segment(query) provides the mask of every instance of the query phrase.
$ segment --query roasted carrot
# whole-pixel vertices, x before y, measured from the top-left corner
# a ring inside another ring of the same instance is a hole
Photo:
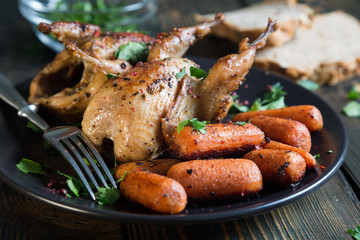
[[[155,173],[161,175],[166,175],[167,172],[170,167],[175,164],[180,162],[180,160],[176,159],[159,159],[155,160],[150,160],[134,162],[129,162],[122,164],[117,167],[114,176],[116,180],[120,180],[126,171],[127,175],[129,173],[137,171],[147,170],[153,173]]]
[[[146,171],[138,171],[127,174],[120,184],[120,189],[122,194],[128,199],[136,202],[148,208],[158,212],[167,213],[178,213],[184,210],[187,202],[187,198],[186,193],[182,185],[176,181],[170,178]]]
[[[241,113],[236,114],[233,118],[233,121],[243,121],[247,122],[250,118],[263,115],[273,117],[277,117],[295,120],[300,122],[304,124],[308,128],[310,132],[321,130],[323,127],[323,118],[321,113],[319,109],[312,105],[300,105],[296,106],[292,106],[283,108],[258,111],[253,111]]]
[[[167,176],[174,179],[182,184],[186,191],[188,198],[195,201],[205,201],[225,199],[234,199],[248,197],[262,190],[263,183],[262,180],[262,176],[259,169],[255,163],[249,160],[243,159],[216,159],[214,160],[196,160],[179,163],[172,166],[168,171]]]
[[[177,131],[173,132],[171,136],[169,149],[172,155],[183,160],[190,160],[202,158],[219,157],[228,156],[233,153],[237,153],[252,150],[254,146],[259,145],[264,142],[264,133],[258,128],[251,124],[242,125],[230,123],[224,123],[220,124],[209,124],[205,126],[206,133],[201,133],[194,130],[191,126],[186,126],[179,134]]]
[[[285,186],[299,182],[303,177],[305,173],[306,169],[306,164],[304,158],[299,154],[295,152],[290,151],[281,149],[261,149],[257,150],[254,150],[246,154],[243,158],[253,160],[259,168],[264,180],[264,184],[269,184]]]
[[[264,116],[259,116],[250,119],[249,122],[258,127],[264,132],[266,137],[268,137],[273,140],[277,141],[293,146],[297,147],[309,152],[311,148],[311,136],[309,131],[304,124],[294,120],[287,119],[274,117]]]
[[[308,152],[307,152],[302,149],[295,147],[282,143],[272,140],[271,141],[263,144],[262,147],[262,148],[267,149],[280,149],[289,150],[295,152],[296,152],[301,155],[304,159],[306,163],[306,168],[307,170],[311,170],[314,169],[317,163],[315,157],[314,159],[313,155]]]

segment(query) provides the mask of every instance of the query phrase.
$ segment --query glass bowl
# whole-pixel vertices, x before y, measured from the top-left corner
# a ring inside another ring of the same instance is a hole
[[[140,24],[150,19],[155,13],[157,9],[157,4],[156,0],[91,0],[87,1],[75,0],[18,0],[19,9],[21,13],[29,22],[36,35],[40,40],[44,44],[55,51],[59,52],[63,49],[63,45],[55,40],[52,35],[45,35],[37,30],[37,28],[40,22],[50,23],[54,21],[77,21],[85,23],[90,23],[101,26],[102,31],[111,31],[116,32],[136,30],[139,25]]]

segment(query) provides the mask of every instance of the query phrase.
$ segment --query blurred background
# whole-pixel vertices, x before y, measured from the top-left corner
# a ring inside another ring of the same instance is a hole
[[[55,52],[42,44],[36,36],[33,30],[34,28],[20,13],[18,5],[31,2],[26,0],[21,0],[17,1],[3,1],[0,10],[0,29],[1,33],[0,48],[0,72],[4,73],[9,79],[16,82],[33,77],[37,71],[54,57]],[[167,31],[173,28],[174,26],[179,27],[195,24],[194,14],[203,14],[229,11],[259,2],[258,0],[231,0],[213,1],[201,0],[194,1],[190,0],[177,1],[163,0],[157,0],[151,4],[149,16],[145,21],[134,24],[136,29],[140,31],[144,31],[154,36],[161,32]],[[234,52],[237,48],[236,44],[223,39],[213,39],[216,37],[208,36],[189,50],[188,54],[212,57],[216,57],[223,56],[227,53]],[[340,9],[353,15],[360,18],[360,4],[356,5],[347,3],[354,1],[348,0],[303,0],[299,3],[305,3],[309,4],[318,12],[323,12]],[[80,6],[80,9],[86,9],[86,6]],[[25,9],[29,10],[25,5]]]

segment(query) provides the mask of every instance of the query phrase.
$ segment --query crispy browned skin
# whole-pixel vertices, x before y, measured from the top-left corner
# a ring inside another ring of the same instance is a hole
[[[114,59],[115,51],[122,45],[132,42],[138,42],[151,43],[156,39],[141,33],[133,33],[127,32],[115,33],[109,32],[101,33],[101,29],[95,25],[73,22],[54,22],[50,24],[42,23],[39,26],[39,30],[45,34],[52,33],[60,41],[64,44],[65,50],[57,55],[54,60],[41,69],[31,82],[28,102],[34,104],[39,105],[41,109],[44,109],[57,119],[67,123],[76,123],[81,121],[83,113],[91,98],[107,80],[107,73],[118,74],[129,71],[133,65],[122,59]]]
[[[188,198],[195,201],[206,201],[226,199],[236,199],[250,196],[262,190],[263,185],[262,176],[259,169],[254,162],[244,159],[216,159],[214,160],[197,160],[184,162],[176,164],[169,169],[167,176],[174,179],[182,184],[186,191]]]
[[[255,150],[248,153],[244,156],[245,159],[249,159],[255,162],[259,168],[262,174],[263,178],[265,184],[268,184],[287,186],[294,184],[300,181],[303,177],[305,173],[306,169],[306,164],[304,158],[299,154],[295,152],[290,151],[281,149],[258,149],[260,150]]]
[[[38,30],[43,33],[46,34],[52,33],[57,39],[59,41],[69,40],[80,39],[88,38],[93,36],[97,33],[101,32],[100,26],[85,23],[73,22],[59,21],[51,24],[46,24],[48,23],[41,22],[38,27]]]
[[[167,172],[171,166],[182,161],[175,159],[158,159],[156,160],[151,160],[134,162],[130,162],[122,164],[117,167],[114,176],[116,180],[120,180],[126,171],[127,175],[128,173],[145,170],[161,175],[166,175]]]
[[[289,150],[295,152],[296,152],[301,155],[304,159],[306,163],[306,168],[307,170],[311,170],[314,169],[317,163],[315,157],[314,159],[313,155],[308,152],[307,152],[302,149],[295,147],[282,143],[272,140],[271,141],[262,145],[262,148],[267,149],[280,149]]]
[[[120,185],[120,189],[123,195],[130,200],[138,203],[148,208],[158,212],[167,213],[178,213],[184,210],[187,202],[187,196],[185,191],[182,185],[176,181],[170,178],[146,171],[137,171],[129,174],[121,181]]]
[[[205,133],[199,133],[190,126],[186,126],[179,134],[176,130],[171,136],[169,150],[175,156],[183,160],[190,160],[202,158],[227,156],[234,153],[249,151],[257,145],[260,145],[264,140],[264,133],[258,128],[251,124],[240,125],[229,123],[221,124],[207,124],[205,128],[207,132]]]
[[[249,119],[249,122],[258,127],[264,132],[266,137],[289,145],[297,147],[309,152],[311,148],[311,136],[309,131],[305,125],[299,122],[294,120],[274,117],[264,116],[260,116]]]
[[[257,116],[265,115],[266,116],[277,117],[295,120],[300,122],[306,125],[310,132],[321,130],[323,127],[323,118],[321,113],[319,109],[312,105],[300,105],[296,106],[292,106],[283,108],[258,111],[254,111],[239,113],[233,117],[233,121],[247,121],[251,118]]]

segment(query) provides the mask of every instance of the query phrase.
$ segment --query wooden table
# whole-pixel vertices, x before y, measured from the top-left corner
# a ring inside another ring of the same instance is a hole
[[[256,216],[225,222],[204,225],[188,226],[155,226],[123,224],[96,220],[74,215],[68,212],[62,212],[55,208],[36,201],[14,190],[0,180],[0,239],[154,239],[352,239],[346,232],[348,228],[353,228],[360,223],[360,173],[360,149],[357,145],[360,140],[360,123],[359,118],[347,118],[340,111],[347,101],[346,95],[352,84],[360,79],[360,77],[335,86],[323,87],[315,92],[325,100],[339,113],[346,124],[349,137],[349,146],[345,162],[339,171],[325,184],[310,194],[290,204]],[[42,67],[53,58],[54,53],[39,43],[28,24],[19,14],[15,1],[4,1],[0,9],[0,71],[15,83],[31,78]],[[152,31],[155,33],[168,30],[175,26],[186,26],[194,23],[193,14],[197,12],[204,13],[229,10],[240,7],[253,2],[244,0],[208,1],[202,0],[190,1],[159,0],[159,10],[154,22]],[[190,50],[190,54],[212,57],[220,57],[234,50],[235,46],[224,40],[208,37]],[[325,0],[321,1],[307,0],[319,11],[326,11],[338,9],[342,9],[360,18],[360,3],[356,0]]]

